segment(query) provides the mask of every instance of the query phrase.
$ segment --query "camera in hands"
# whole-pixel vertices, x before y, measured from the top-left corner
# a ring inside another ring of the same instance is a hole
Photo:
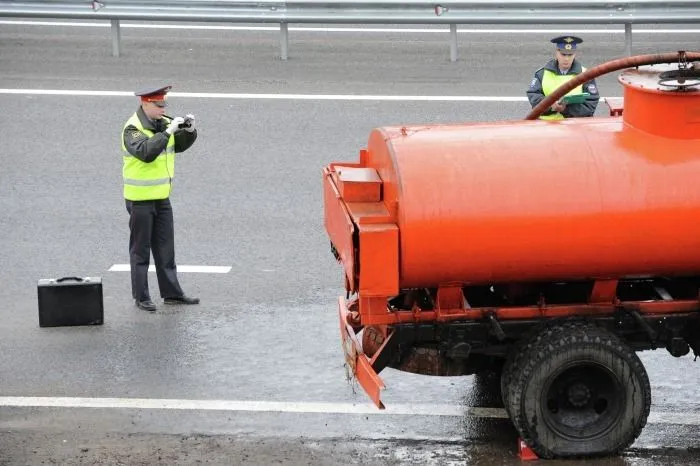
[[[192,124],[192,118],[190,117],[185,117],[185,118],[184,122],[178,125],[178,128],[181,129],[191,128]]]

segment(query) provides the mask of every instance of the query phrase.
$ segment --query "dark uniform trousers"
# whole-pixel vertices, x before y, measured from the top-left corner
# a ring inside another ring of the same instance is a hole
[[[142,301],[150,298],[147,276],[151,251],[153,255],[161,298],[180,297],[184,295],[177,278],[175,259],[173,216],[172,209],[169,199],[161,200],[137,201],[126,200],[126,208],[130,216],[130,240],[129,244],[132,290],[133,297],[137,300]]]

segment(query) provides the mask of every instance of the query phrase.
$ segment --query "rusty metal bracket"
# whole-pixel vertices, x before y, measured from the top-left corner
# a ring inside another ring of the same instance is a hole
[[[629,314],[640,327],[646,332],[650,339],[652,343],[656,343],[658,336],[657,332],[650,326],[642,316],[638,310],[635,305],[625,305],[623,302],[619,307]]]
[[[500,342],[504,341],[506,337],[502,327],[496,317],[494,312],[489,312],[487,317],[491,325],[491,327],[498,341]]]

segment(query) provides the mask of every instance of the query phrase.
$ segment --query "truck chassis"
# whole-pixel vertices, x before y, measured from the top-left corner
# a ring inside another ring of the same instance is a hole
[[[633,443],[645,425],[651,405],[651,389],[646,371],[635,352],[663,348],[676,357],[687,355],[691,349],[697,357],[700,348],[700,277],[641,277],[632,279],[479,287],[445,286],[434,289],[409,289],[392,298],[339,298],[339,313],[346,361],[359,383],[378,407],[384,408],[380,396],[384,385],[378,374],[387,367],[414,373],[438,376],[499,373],[504,407],[520,436],[539,456],[545,458],[606,455],[619,453]],[[383,303],[383,312],[376,312]]]

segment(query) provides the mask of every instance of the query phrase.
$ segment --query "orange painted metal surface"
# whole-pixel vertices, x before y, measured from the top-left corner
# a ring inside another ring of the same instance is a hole
[[[352,277],[355,266],[355,257],[353,241],[353,237],[355,233],[355,227],[351,217],[336,185],[332,178],[330,169],[325,169],[324,174],[325,179],[324,186],[324,223],[333,245],[335,247],[337,256],[344,268],[346,277]],[[354,283],[346,278],[346,287],[350,291],[355,291]]]
[[[522,121],[375,128],[357,163],[333,163],[324,170],[325,225],[337,256],[343,264],[347,291],[357,294],[349,301],[339,299],[339,319],[344,351],[349,369],[377,406],[383,407],[379,396],[385,387],[374,366],[393,334],[392,326],[405,323],[452,322],[534,321],[567,317],[609,318],[622,311],[641,319],[662,320],[670,316],[694,318],[700,310],[700,298],[688,298],[634,301],[620,301],[616,295],[620,280],[642,276],[669,278],[700,275],[700,89],[671,89],[658,83],[661,73],[679,69],[677,65],[642,66],[624,71],[618,80],[624,85],[624,99],[609,99],[610,117],[536,121],[536,109]],[[504,284],[519,286],[529,282],[563,282],[593,281],[587,300],[555,306],[541,299],[536,306],[470,307],[464,286]],[[387,300],[406,289],[437,288],[432,308],[390,308]],[[652,62],[660,57],[642,56],[600,65],[602,71],[628,62]],[[375,333],[362,335],[368,347],[363,351],[356,334],[364,327]]]
[[[403,323],[431,322],[482,321],[487,318],[488,314],[493,314],[499,321],[520,320],[530,320],[575,317],[612,317],[618,309],[628,308],[646,316],[658,316],[662,319],[664,315],[677,314],[687,314],[700,312],[700,300],[675,300],[673,301],[660,301],[636,304],[628,303],[603,305],[595,304],[567,305],[548,305],[540,307],[471,308],[467,309],[461,308],[425,311],[400,311],[369,315],[362,318],[362,325],[391,325]]]
[[[653,72],[641,70],[623,72],[625,110],[622,117],[569,119],[561,122],[529,121],[377,128],[371,133],[362,166],[375,169],[382,182],[382,205],[400,232],[397,288],[436,286],[449,283],[474,284],[533,281],[620,278],[635,275],[679,275],[700,273],[700,92],[661,91],[647,86]],[[373,269],[373,273],[385,274],[391,267]]]
[[[348,306],[342,296],[339,300],[339,306],[338,311],[342,345],[345,356],[348,373],[353,375],[361,386],[378,408],[384,409],[384,406],[380,399],[381,391],[385,389],[385,385],[371,366],[371,362],[363,352],[354,330],[347,322],[347,318]]]

